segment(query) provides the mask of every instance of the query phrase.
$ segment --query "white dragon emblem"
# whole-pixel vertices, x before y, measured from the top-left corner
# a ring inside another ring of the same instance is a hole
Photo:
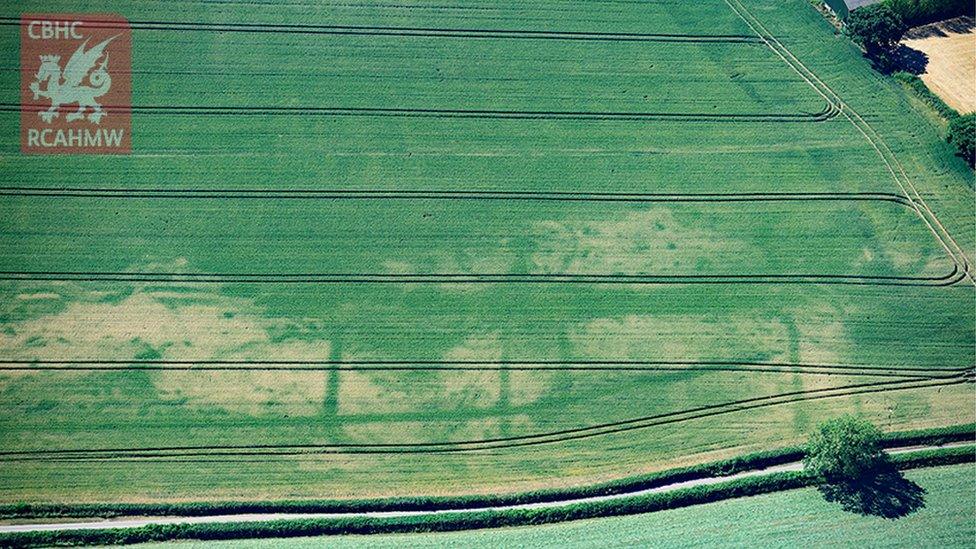
[[[51,123],[58,115],[58,110],[61,105],[78,103],[78,111],[66,115],[66,121],[71,122],[85,117],[85,113],[88,108],[92,109],[87,119],[98,125],[105,113],[94,99],[107,93],[111,85],[111,78],[107,71],[108,53],[97,68],[92,70],[107,46],[118,34],[100,43],[86,51],[88,40],[82,43],[67,62],[62,73],[59,55],[42,55],[40,67],[30,88],[36,101],[39,97],[49,98],[52,104],[48,110],[39,112],[40,117],[47,123]],[[81,85],[87,75],[90,85]],[[46,89],[41,90],[40,85],[47,82]]]

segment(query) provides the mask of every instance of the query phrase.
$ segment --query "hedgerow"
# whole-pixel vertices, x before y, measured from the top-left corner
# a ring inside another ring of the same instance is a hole
[[[59,545],[117,545],[156,541],[193,539],[207,541],[259,538],[277,538],[332,535],[363,535],[368,534],[441,532],[476,529],[536,525],[575,520],[652,512],[811,486],[816,481],[804,472],[785,472],[739,479],[718,485],[709,485],[616,500],[582,503],[552,508],[441,514],[424,516],[384,518],[356,517],[338,519],[286,520],[257,523],[233,523],[154,525],[130,529],[117,529],[29,532],[0,535],[0,546],[33,547]],[[892,463],[900,469],[947,465],[976,462],[976,453],[971,446],[939,449],[892,456]],[[953,431],[935,430],[924,435],[955,437],[960,433]]]
[[[789,472],[742,479],[721,485],[702,486],[676,491],[611,501],[579,504],[547,509],[539,509],[443,514],[416,517],[376,518],[360,517],[344,519],[290,520],[259,523],[236,523],[155,525],[138,528],[73,531],[48,531],[17,533],[0,537],[0,543],[21,547],[60,545],[125,544],[153,541],[192,539],[207,541],[252,538],[272,538],[305,536],[454,531],[470,529],[534,525],[590,518],[633,514],[678,508],[691,505],[802,487],[809,485],[809,479],[801,472]]]
[[[380,511],[431,511],[448,509],[505,506],[627,493],[690,480],[727,475],[750,469],[767,467],[795,461],[803,457],[802,447],[788,447],[780,449],[754,453],[726,460],[670,470],[601,484],[558,490],[543,490],[507,495],[483,495],[444,497],[411,497],[370,500],[234,502],[159,503],[53,504],[17,504],[0,506],[0,518],[51,517],[110,517],[140,515],[145,516],[203,516],[221,514],[276,512],[353,512]]]
[[[973,113],[962,115],[943,101],[939,96],[932,92],[924,82],[917,76],[903,71],[895,72],[892,76],[912,92],[921,100],[933,108],[948,124],[948,130],[945,139],[956,148],[959,155],[972,166],[974,165],[974,141],[976,137],[974,129],[974,121],[976,117]]]
[[[968,463],[976,461],[976,449],[972,446],[959,446],[961,447],[944,448],[914,452],[907,454],[898,454],[890,456],[891,462],[899,469],[905,470],[923,467],[928,467]]]
[[[924,82],[916,75],[903,71],[899,71],[892,74],[893,77],[910,90],[920,99],[938,112],[940,116],[949,121],[960,116],[959,112],[954,109],[944,102],[939,96],[932,92]]]
[[[382,511],[429,511],[464,508],[478,508],[549,502],[626,493],[697,479],[724,476],[752,469],[764,468],[802,460],[805,454],[802,445],[752,453],[725,460],[655,473],[588,486],[554,490],[541,490],[509,495],[484,495],[445,497],[410,497],[375,500],[321,500],[254,502],[127,503],[69,504],[26,504],[0,505],[0,518],[85,517],[150,516],[204,516],[222,514],[264,513],[357,512]],[[888,447],[910,444],[941,444],[952,442],[976,440],[976,423],[949,427],[885,434],[883,438],[883,446]]]
[[[912,26],[916,26],[959,16],[974,14],[974,4],[972,0],[886,0],[887,4],[899,14],[905,22]]]
[[[920,445],[939,445],[960,442],[976,442],[976,424],[961,424],[953,426],[889,433],[883,435],[882,444],[885,448],[915,444]]]

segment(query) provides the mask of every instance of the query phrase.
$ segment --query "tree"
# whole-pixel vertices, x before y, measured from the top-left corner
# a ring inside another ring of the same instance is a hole
[[[932,22],[944,20],[963,15],[972,15],[974,11],[974,4],[972,0],[883,0],[887,5],[891,6],[894,11],[898,13],[908,26],[916,26]]]
[[[887,66],[890,62],[891,56],[907,29],[906,25],[899,13],[888,4],[883,2],[855,9],[849,15],[845,23],[845,32],[856,43],[862,46],[869,57]]]
[[[953,118],[949,125],[947,137],[947,141],[958,149],[959,155],[968,161],[972,167],[976,161],[976,131],[976,112],[964,115]]]
[[[869,422],[848,415],[822,423],[810,439],[804,464],[807,471],[820,481],[829,482],[855,481],[878,469],[886,463],[886,457],[880,446],[881,432]]]
[[[843,509],[864,515],[872,515],[894,518],[905,516],[924,506],[924,489],[903,477],[891,463],[881,448],[881,432],[870,422],[848,415],[822,423],[810,439],[804,463],[805,469],[817,482],[818,489],[827,501],[839,503]]]

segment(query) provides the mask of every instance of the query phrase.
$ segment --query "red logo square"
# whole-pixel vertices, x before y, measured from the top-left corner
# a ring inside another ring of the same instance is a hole
[[[127,20],[118,15],[104,14],[60,14],[23,14],[21,23],[21,151],[28,154],[124,154],[131,152],[131,31]]]

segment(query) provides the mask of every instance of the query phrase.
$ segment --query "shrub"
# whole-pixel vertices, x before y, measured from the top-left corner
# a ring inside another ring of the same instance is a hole
[[[856,480],[877,469],[886,461],[881,446],[882,433],[871,423],[848,415],[824,422],[812,436],[807,449],[807,455],[804,460],[805,470],[814,478],[829,482]]]
[[[864,515],[872,515],[887,518],[903,517],[924,507],[924,489],[902,475],[881,448],[882,435],[880,431],[869,422],[850,416],[824,422],[810,440],[807,457],[804,461],[807,473],[827,501],[838,503],[844,510]]]
[[[947,137],[947,141],[956,147],[960,156],[963,157],[972,167],[976,162],[976,151],[974,151],[974,140],[976,140],[976,113],[971,113],[965,115],[959,116],[950,121]]]

